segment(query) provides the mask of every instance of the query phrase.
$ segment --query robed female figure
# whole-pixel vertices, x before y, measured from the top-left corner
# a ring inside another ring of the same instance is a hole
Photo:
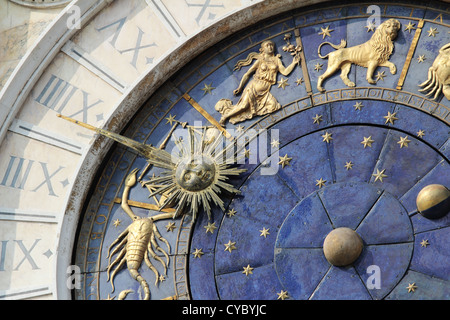
[[[279,110],[281,106],[276,99],[270,92],[271,86],[276,83],[277,73],[280,72],[283,76],[288,76],[299,61],[299,56],[295,55],[291,64],[286,68],[281,61],[280,55],[275,55],[275,46],[272,41],[268,40],[262,43],[259,53],[250,53],[246,59],[238,61],[236,65],[235,70],[247,65],[251,64],[253,60],[257,59],[242,78],[238,88],[232,92],[237,96],[243,89],[252,74],[254,73],[253,79],[248,84],[245,88],[241,97],[236,105],[233,105],[231,100],[227,99],[222,99],[216,103],[215,109],[223,115],[219,122],[223,127],[227,120],[234,124],[252,118],[256,115],[261,116]]]

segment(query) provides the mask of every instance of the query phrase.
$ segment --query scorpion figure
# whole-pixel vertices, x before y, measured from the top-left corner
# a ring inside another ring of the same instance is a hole
[[[149,255],[163,265],[165,275],[167,272],[167,267],[169,263],[168,253],[157,244],[156,237],[167,245],[168,251],[170,254],[170,246],[167,240],[163,238],[157,229],[154,222],[162,219],[172,218],[172,213],[163,213],[155,216],[142,218],[134,214],[128,204],[128,197],[130,188],[136,184],[136,174],[139,169],[134,169],[126,179],[124,191],[122,197],[122,202],[121,206],[133,221],[118,237],[110,246],[108,250],[108,254],[107,281],[111,281],[112,289],[114,293],[114,277],[119,270],[126,264],[129,272],[133,279],[137,280],[140,284],[145,294],[144,300],[150,300],[150,290],[146,281],[140,274],[138,270],[144,259],[147,266],[154,272],[156,278],[155,285],[156,287],[160,279],[158,272],[149,259]],[[165,261],[155,253],[154,249],[162,253],[166,259]],[[115,259],[111,264],[111,258],[118,253]],[[113,269],[114,265],[117,268]]]

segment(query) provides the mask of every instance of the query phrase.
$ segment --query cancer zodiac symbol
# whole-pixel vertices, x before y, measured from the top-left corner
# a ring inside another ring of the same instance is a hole
[[[419,89],[420,92],[429,92],[425,95],[428,96],[434,94],[433,100],[435,100],[439,95],[442,92],[449,101],[450,99],[450,43],[448,43],[439,50],[439,54],[428,71],[428,79],[424,82],[419,85],[423,89]]]

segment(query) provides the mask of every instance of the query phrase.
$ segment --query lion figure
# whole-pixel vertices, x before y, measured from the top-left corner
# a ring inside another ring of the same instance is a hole
[[[395,19],[389,19],[382,23],[375,31],[370,40],[360,45],[348,48],[345,48],[347,43],[343,39],[339,45],[335,45],[329,42],[324,42],[318,46],[318,54],[320,58],[324,59],[328,57],[328,65],[327,70],[318,78],[317,89],[322,92],[326,90],[322,87],[323,81],[334,73],[341,68],[341,78],[346,85],[350,87],[354,87],[355,83],[349,80],[348,76],[352,63],[367,68],[366,80],[371,84],[377,83],[372,77],[375,70],[378,66],[388,67],[393,75],[396,73],[396,66],[392,63],[388,61],[394,48],[393,40],[396,38],[401,26],[400,22]],[[333,47],[336,51],[331,52],[324,56],[320,55],[321,48],[324,44],[328,44]]]

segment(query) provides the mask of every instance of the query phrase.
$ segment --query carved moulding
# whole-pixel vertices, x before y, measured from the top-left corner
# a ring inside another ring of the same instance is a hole
[[[40,0],[39,2],[32,0],[9,0],[9,1],[22,6],[40,9],[41,8],[55,8],[64,6],[68,4],[71,0],[61,0],[57,1],[49,0]]]

